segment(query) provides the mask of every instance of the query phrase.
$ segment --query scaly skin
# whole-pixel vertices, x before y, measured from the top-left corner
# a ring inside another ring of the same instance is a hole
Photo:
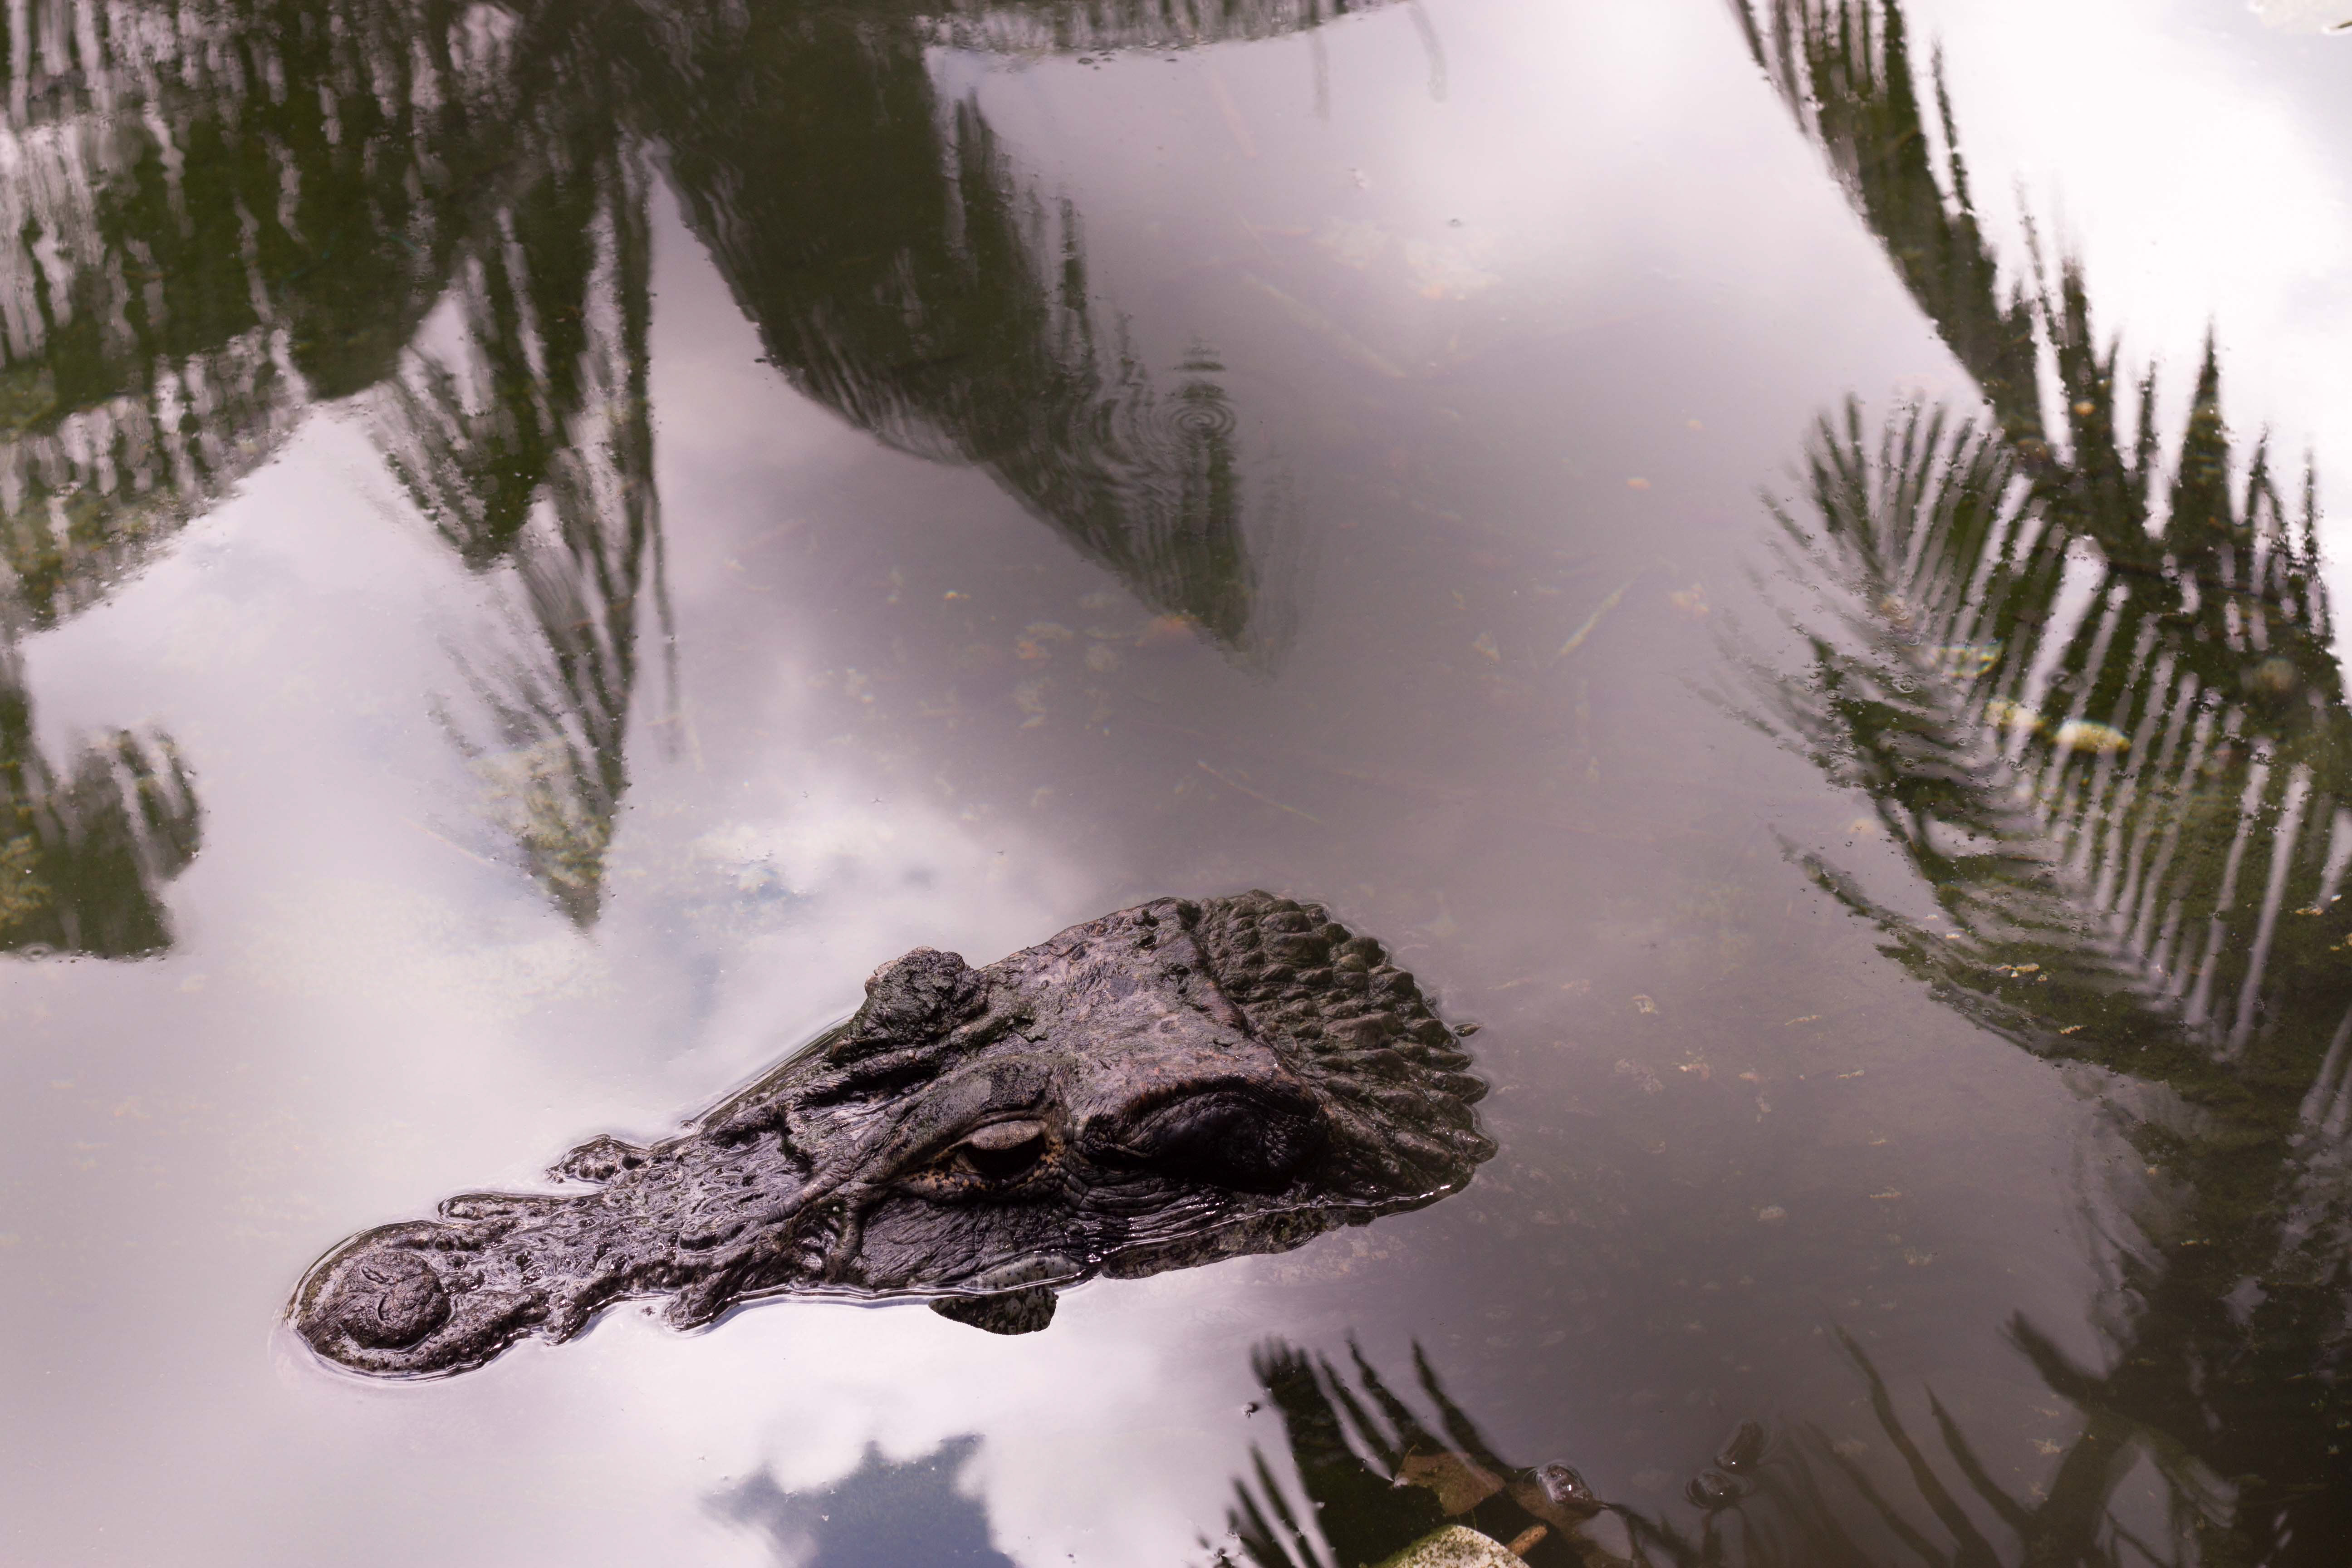
[[[1468,1109],[1486,1088],[1411,977],[1317,907],[1253,892],[1199,902],[1167,899],[1101,917],[977,971],[954,955],[919,948],[877,972],[855,1016],[668,1141],[643,1149],[604,1136],[573,1149],[551,1173],[594,1190],[556,1194],[465,1194],[444,1202],[437,1219],[386,1226],[350,1238],[309,1271],[289,1310],[296,1327],[320,1355],[357,1372],[396,1377],[451,1373],[478,1366],[526,1334],[562,1342],[620,1299],[667,1296],[669,1322],[691,1328],[751,1298],[784,1293],[929,1298],[950,1315],[1007,1332],[1045,1326],[1055,1288],[1100,1273],[1136,1277],[1240,1253],[1288,1249],[1335,1226],[1429,1202],[1461,1186],[1493,1150]]]

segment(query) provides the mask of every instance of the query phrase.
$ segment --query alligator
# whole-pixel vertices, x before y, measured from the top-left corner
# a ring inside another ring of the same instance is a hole
[[[1045,1327],[1059,1289],[1095,1276],[1135,1278],[1241,1254],[1287,1251],[1334,1227],[1430,1203],[1465,1184],[1494,1150],[1469,1109],[1485,1091],[1461,1040],[1379,942],[1332,921],[1324,907],[1254,891],[1197,901],[1167,898],[1097,918],[978,970],[955,954],[918,948],[875,972],[858,1011],[663,1142],[642,1147],[605,1134],[580,1144],[551,1168],[556,1193],[460,1194],[439,1205],[438,1218],[378,1226],[345,1240],[308,1271],[288,1311],[295,1330],[329,1363],[379,1377],[423,1377],[472,1370],[526,1336],[562,1342],[622,1300],[664,1297],[670,1325],[700,1328],[740,1302],[781,1294],[928,1300],[947,1316],[1002,1333]]]

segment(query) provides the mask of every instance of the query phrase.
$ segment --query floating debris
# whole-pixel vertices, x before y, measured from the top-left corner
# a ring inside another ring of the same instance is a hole
[[[2301,675],[2293,662],[2282,657],[2273,656],[2254,667],[2245,677],[2246,684],[2253,689],[2273,696],[2284,695],[2293,690],[2299,683]]]
[[[1998,728],[2032,733],[2041,731],[2044,721],[2037,710],[2008,699],[1995,699],[1987,704],[1984,713],[1986,722]]]
[[[1990,670],[1998,663],[2001,649],[2000,644],[1959,643],[1937,646],[1926,651],[1930,664],[1951,675],[1963,679],[1973,679]]]
[[[1392,237],[1377,224],[1363,220],[1332,219],[1316,237],[1316,244],[1339,264],[1359,271],[1367,269],[1389,249]]]
[[[1042,660],[1051,658],[1053,645],[1070,640],[1075,635],[1070,628],[1058,623],[1047,622],[1034,622],[1025,626],[1014,645],[1015,657],[1024,660]]]
[[[1626,595],[1643,574],[1638,574],[1609,593],[1566,641],[1555,656],[1555,659],[1566,658],[1582,645],[1596,629],[1603,619],[1622,603]]]
[[[2054,743],[2061,748],[2097,754],[2115,754],[2129,749],[2130,740],[2124,732],[2111,726],[2084,720],[2070,720],[2060,725],[2053,737]]]
[[[1415,1542],[1398,1553],[1382,1561],[1376,1568],[1524,1568],[1524,1561],[1500,1542],[1461,1525],[1448,1525]]]
[[[1215,68],[1211,66],[1204,74],[1205,80],[1213,100],[1237,148],[1245,159],[1255,159],[1257,153],[1255,139],[1245,117]]]
[[[1663,1091],[1664,1084],[1650,1068],[1626,1058],[1621,1058],[1616,1063],[1613,1070],[1618,1076],[1629,1079],[1637,1083],[1644,1093],[1655,1094]]]
[[[1402,246],[1402,256],[1419,296],[1429,300],[1465,300],[1500,281],[1499,276],[1478,264],[1472,251],[1463,247],[1410,239]]]
[[[1296,324],[1322,338],[1346,358],[1388,379],[1405,380],[1409,374],[1391,360],[1355,338],[1315,309],[1272,284],[1244,270],[1239,274],[1241,280],[1269,299]]]
[[[1134,645],[1139,651],[1157,652],[1181,650],[1199,646],[1201,639],[1200,625],[1191,617],[1180,615],[1167,615],[1156,617],[1146,623],[1135,637]]]
[[[1213,778],[1243,795],[1320,826],[1327,826],[1323,820],[1302,809],[1280,800],[1218,770],[1203,760],[1196,760],[1196,767]]]
[[[1769,1225],[1776,1225],[1787,1220],[1789,1214],[1785,1207],[1778,1205],[1771,1205],[1759,1209],[1757,1214],[1759,1223]]]
[[[1449,1518],[1465,1513],[1505,1489],[1504,1480],[1451,1449],[1435,1452],[1406,1454],[1399,1465],[1394,1485],[1417,1487],[1434,1492],[1440,1511]]]

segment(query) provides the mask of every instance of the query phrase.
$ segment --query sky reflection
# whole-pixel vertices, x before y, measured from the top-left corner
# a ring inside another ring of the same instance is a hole
[[[813,1498],[857,1475],[956,1478],[940,1517],[1020,1563],[1181,1562],[1221,1529],[1255,1444],[1289,1483],[1250,1357],[1265,1341],[1432,1373],[1498,1456],[1575,1464],[1600,1497],[1702,1543],[1709,1515],[1681,1494],[1743,1419],[1921,1519],[1905,1430],[1997,1553],[2020,1532],[1953,1468],[1927,1389],[2013,1505],[2105,1497],[2135,1531],[2200,1486],[2255,1539],[2338,1474],[2318,1416],[2282,1393],[2321,1355],[2343,1252],[2314,1138],[2342,1130],[2331,907],[2338,680],[2301,534],[2303,453],[2315,445],[2324,560],[2346,348],[2338,41],[2238,5],[1916,5],[1911,37],[1942,46],[1987,253],[2021,278],[2026,214],[2126,347],[2119,411],[2041,364],[1979,427],[1881,461],[1904,399],[1976,415],[1985,370],[1857,213],[1720,6],[1433,3],[1345,15],[1268,5],[1178,47],[1190,11],[1005,8],[929,26],[899,10],[357,6],[331,35],[257,7],[198,8],[167,41],[131,6],[101,16],[172,68],[85,81],[70,64],[99,9],[31,5],[12,39],[1,266],[1,806],[0,972],[0,1322],[9,1415],[43,1438],[0,1483],[19,1549],[54,1562],[775,1562],[780,1538],[729,1521],[712,1500]],[[988,960],[1121,902],[1263,883],[1331,901],[1472,1018],[1498,1159],[1447,1204],[1274,1257],[1076,1290],[1046,1334],[1000,1340],[912,1310],[775,1304],[688,1337],[619,1313],[577,1345],[427,1388],[358,1388],[271,1336],[290,1282],[333,1239],[464,1187],[520,1184],[586,1133],[652,1134],[849,1011],[874,964],[920,943]],[[2168,476],[2210,323],[2227,396],[2225,537],[2245,518],[2250,442],[2268,430],[2277,504],[2259,564],[2101,574],[2150,510],[2077,510],[2018,543],[2032,466],[2000,432],[2030,402],[2072,473],[2104,408],[2132,447],[2134,368],[2155,362]],[[1714,703],[1729,624],[1762,669],[1901,672],[1869,711],[1964,760],[1925,805],[1853,735],[1825,770]],[[1905,580],[1949,626],[1888,627],[1870,560],[1808,508],[1851,479],[1862,526],[1906,483],[1984,524]],[[1769,486],[1825,552],[1751,591]],[[1857,1492],[1829,1488],[1834,1523],[1892,1530]],[[114,793],[58,808],[93,756]],[[2178,821],[2172,893],[2147,869]],[[2211,1414],[2247,1447],[2181,1436]]]

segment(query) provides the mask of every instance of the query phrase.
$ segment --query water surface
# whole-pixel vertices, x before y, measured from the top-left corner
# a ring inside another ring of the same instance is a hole
[[[0,268],[0,1306],[10,1560],[42,1563],[1371,1562],[1420,1526],[1386,1489],[1394,1410],[1339,1453],[1319,1436],[1370,1381],[1496,1467],[1569,1463],[1612,1504],[1594,1539],[1664,1562],[2340,1563],[2352,1538],[2344,1363],[2352,750],[2328,592],[2352,349],[2343,50],[2323,5],[2040,4],[1223,5],[33,4],[10,12]],[[1461,1194],[1284,1254],[1076,1289],[1045,1333],[1002,1339],[908,1305],[772,1302],[685,1337],[630,1311],[462,1379],[387,1387],[326,1371],[278,1323],[292,1284],[337,1239],[468,1188],[521,1186],[587,1133],[653,1137],[848,1012],[873,966],[919,943],[987,962],[1120,904],[1257,885],[1312,898],[1386,941],[1475,1037],[1498,1155]],[[1748,1496],[1709,1510],[1685,1494],[1743,1420],[1770,1440]]]

